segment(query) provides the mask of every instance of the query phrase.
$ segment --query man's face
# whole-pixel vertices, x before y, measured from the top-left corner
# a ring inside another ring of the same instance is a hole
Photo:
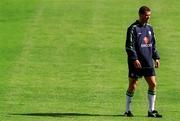
[[[140,14],[140,21],[143,23],[148,23],[148,21],[151,15],[151,11],[146,11],[145,14]]]

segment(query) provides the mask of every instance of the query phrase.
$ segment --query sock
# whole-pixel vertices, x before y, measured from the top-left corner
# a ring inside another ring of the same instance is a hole
[[[151,111],[155,110],[155,106],[156,92],[154,91],[148,90],[148,94],[149,108],[149,112],[153,112]]]
[[[126,112],[131,111],[131,104],[134,93],[135,92],[131,92],[127,91],[126,94]]]

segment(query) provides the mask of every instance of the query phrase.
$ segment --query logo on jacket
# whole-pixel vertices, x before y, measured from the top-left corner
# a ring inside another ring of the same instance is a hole
[[[148,33],[151,37],[151,31],[148,31]]]
[[[141,47],[152,47],[152,44],[151,44],[149,39],[146,35],[143,39],[144,43],[141,44]]]
[[[145,44],[149,44],[150,43],[149,38],[145,36],[144,39],[143,39]]]

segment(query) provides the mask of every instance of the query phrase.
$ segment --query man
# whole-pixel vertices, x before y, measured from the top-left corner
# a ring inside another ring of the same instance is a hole
[[[126,44],[126,50],[128,57],[129,78],[129,85],[126,94],[126,109],[125,116],[129,117],[133,117],[134,116],[132,112],[131,111],[131,103],[133,96],[135,90],[137,85],[138,79],[139,78],[143,76],[145,79],[148,85],[148,98],[149,104],[148,117],[163,117],[155,109],[156,89],[156,83],[154,65],[155,63],[155,68],[159,68],[160,64],[160,57],[156,49],[155,42],[155,38],[154,33],[152,28],[148,23],[151,13],[151,9],[146,6],[141,6],[139,10],[139,20],[137,20],[129,27],[127,31]]]

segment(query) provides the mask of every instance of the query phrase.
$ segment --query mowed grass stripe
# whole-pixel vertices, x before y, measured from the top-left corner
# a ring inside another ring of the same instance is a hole
[[[22,45],[20,46],[23,46],[20,53],[18,53],[17,57],[8,73],[8,77],[6,80],[6,88],[5,97],[6,103],[7,103],[4,111],[11,111],[8,109],[12,109],[15,112],[19,110],[18,107],[18,105],[23,105],[23,98],[26,98],[22,95],[27,91],[24,89],[24,85],[25,83],[27,84],[26,80],[22,79],[22,75],[26,76],[25,73],[28,68],[28,66],[29,60],[28,62],[30,52],[33,47],[33,42],[34,36],[37,31],[37,26],[40,22],[41,21],[41,17],[43,10],[44,5],[40,3],[39,7],[36,8],[36,10],[34,10],[34,13],[31,18],[28,18],[27,21],[22,21],[27,23],[25,27],[24,32],[22,32],[24,38],[22,38]]]
[[[1,86],[0,90],[1,104],[0,102],[1,109],[0,111],[4,113],[8,110],[9,110],[11,106],[10,104],[16,102],[16,100],[12,100],[10,99],[14,96],[12,94],[11,96],[12,90],[10,89],[18,89],[18,88],[14,81],[10,81],[11,77],[11,76],[15,74],[12,71],[16,65],[17,64],[16,62],[23,49],[23,44],[24,32],[26,31],[26,27],[29,19],[34,14],[34,10],[37,6],[38,5],[38,1],[33,1],[33,0],[30,2],[28,1],[25,3],[20,0],[18,1],[2,1],[1,4],[2,5],[1,10],[1,16],[0,25],[2,29],[1,30],[0,35],[1,33],[0,44],[0,49],[1,47],[0,56],[1,54],[0,63],[1,61],[0,69],[1,67],[0,74],[0,82]],[[13,82],[15,85],[11,84],[11,82]],[[15,72],[15,73],[19,73],[17,72],[19,71]]]

